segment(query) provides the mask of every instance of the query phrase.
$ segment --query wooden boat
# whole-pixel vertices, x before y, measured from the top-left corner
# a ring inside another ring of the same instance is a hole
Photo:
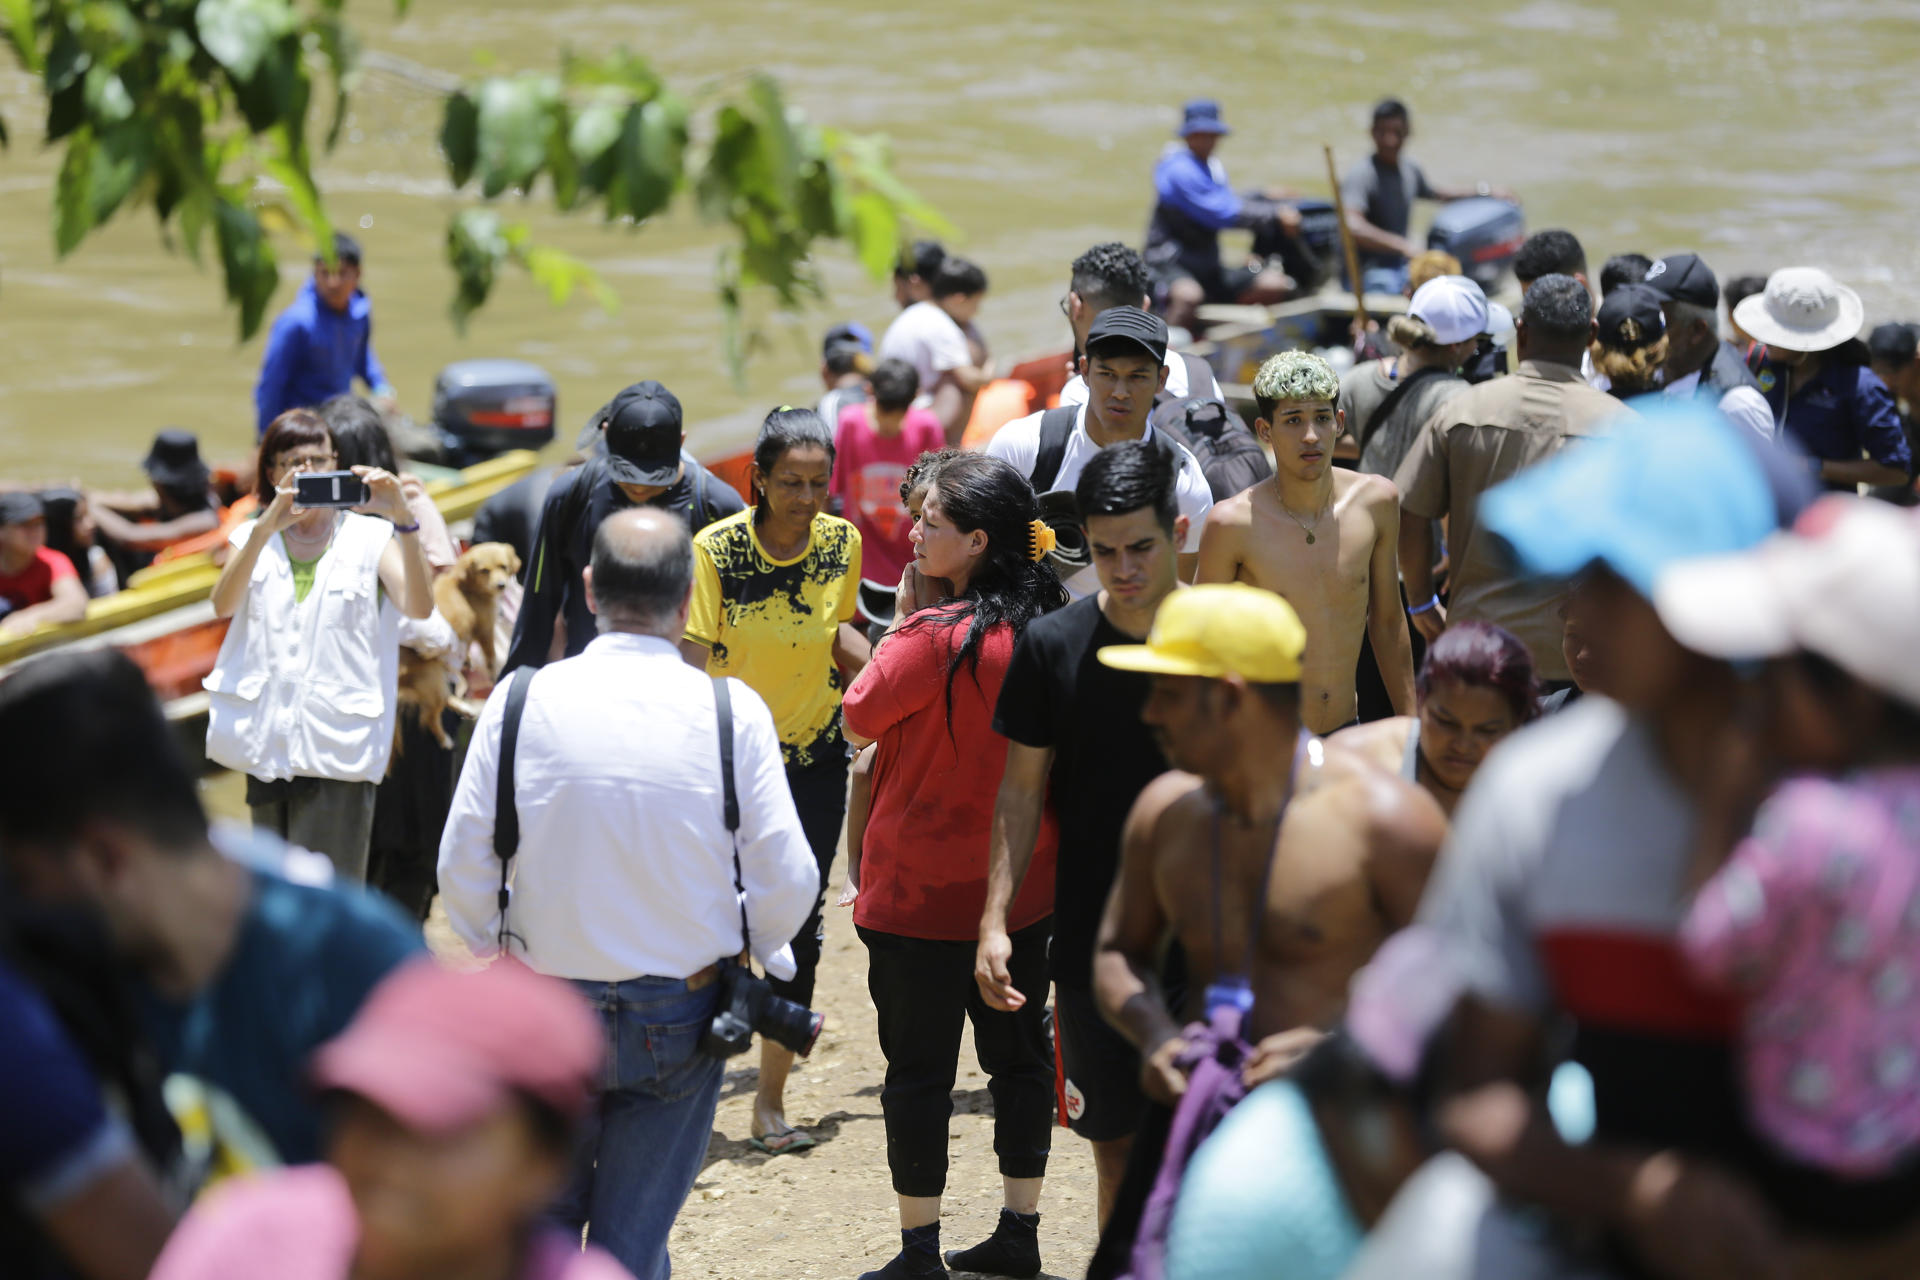
[[[136,575],[126,590],[90,602],[86,618],[73,623],[41,628],[22,636],[0,638],[0,670],[31,655],[60,647],[111,645],[128,654],[140,666],[173,718],[190,717],[200,712],[202,679],[210,672],[229,623],[215,616],[208,598],[220,571],[209,554],[204,553],[157,565]],[[419,467],[433,501],[450,524],[470,518],[487,498],[526,475],[538,465],[537,454],[525,450],[511,452],[460,471]]]

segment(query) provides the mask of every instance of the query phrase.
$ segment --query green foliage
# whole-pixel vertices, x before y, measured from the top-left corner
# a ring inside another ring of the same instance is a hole
[[[523,71],[490,75],[446,93],[439,144],[454,191],[476,188],[479,201],[452,215],[445,254],[455,278],[452,320],[460,327],[486,302],[504,265],[525,269],[558,306],[582,290],[611,310],[615,295],[583,261],[535,242],[525,223],[505,221],[491,204],[509,194],[548,198],[561,212],[597,207],[606,221],[641,227],[686,191],[702,217],[732,233],[719,257],[716,288],[736,372],[752,339],[741,337],[741,308],[756,289],[787,309],[821,295],[814,255],[820,241],[844,241],[876,279],[890,271],[910,222],[939,234],[951,229],[893,176],[885,141],[813,125],[788,106],[773,79],[751,74],[702,96],[700,114],[642,58],[623,50],[598,58],[564,57],[557,72]],[[314,174],[308,115],[319,82],[330,108],[323,148],[336,143],[358,73],[359,42],[342,17],[345,0],[0,0],[0,31],[25,70],[41,79],[47,102],[46,141],[64,146],[52,208],[55,248],[64,257],[124,207],[151,206],[166,237],[199,263],[208,228],[214,232],[227,296],[237,309],[242,340],[257,332],[278,282],[272,231],[284,230],[330,254],[331,226]]]

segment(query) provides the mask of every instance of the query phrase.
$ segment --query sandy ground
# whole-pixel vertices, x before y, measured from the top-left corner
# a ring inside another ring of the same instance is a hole
[[[874,1010],[866,990],[866,956],[846,910],[829,907],[827,940],[814,1003],[827,1022],[811,1058],[796,1063],[787,1091],[789,1121],[813,1134],[820,1145],[803,1153],[771,1157],[750,1147],[752,1099],[757,1085],[758,1048],[732,1061],[727,1072],[703,1171],[675,1227],[670,1251],[676,1275],[748,1280],[853,1277],[884,1264],[900,1248],[894,1200],[885,1161],[885,1135],[879,1100],[885,1065],[878,1048]],[[969,1038],[962,1048],[950,1133],[951,1169],[944,1207],[942,1249],[969,1247],[992,1231],[1001,1202],[999,1177],[992,1151],[992,1104]],[[1065,1129],[1056,1129],[1050,1175],[1042,1201],[1041,1250],[1047,1276],[1082,1276],[1095,1242],[1095,1182],[1089,1147]],[[458,963],[460,947],[447,931],[437,905],[427,935],[436,952]]]

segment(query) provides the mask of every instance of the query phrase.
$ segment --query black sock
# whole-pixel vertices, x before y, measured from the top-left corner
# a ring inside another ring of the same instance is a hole
[[[1037,1237],[1039,1213],[1021,1214],[1003,1207],[993,1234],[985,1241],[971,1249],[951,1251],[946,1256],[947,1265],[957,1271],[1011,1277],[1015,1280],[1027,1280],[1038,1275],[1041,1269]]]
[[[880,1269],[862,1275],[859,1280],[930,1280],[946,1277],[946,1268],[940,1263],[939,1246],[939,1223],[935,1222],[926,1226],[901,1229],[902,1251]]]

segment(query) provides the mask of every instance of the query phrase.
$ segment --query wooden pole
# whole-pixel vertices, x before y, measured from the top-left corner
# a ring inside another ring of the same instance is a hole
[[[1356,343],[1363,336],[1370,321],[1364,303],[1364,291],[1357,247],[1349,223],[1331,144],[1323,143],[1323,150],[1339,228],[1339,233],[1355,303],[1355,315],[1358,327],[1355,333]]]

